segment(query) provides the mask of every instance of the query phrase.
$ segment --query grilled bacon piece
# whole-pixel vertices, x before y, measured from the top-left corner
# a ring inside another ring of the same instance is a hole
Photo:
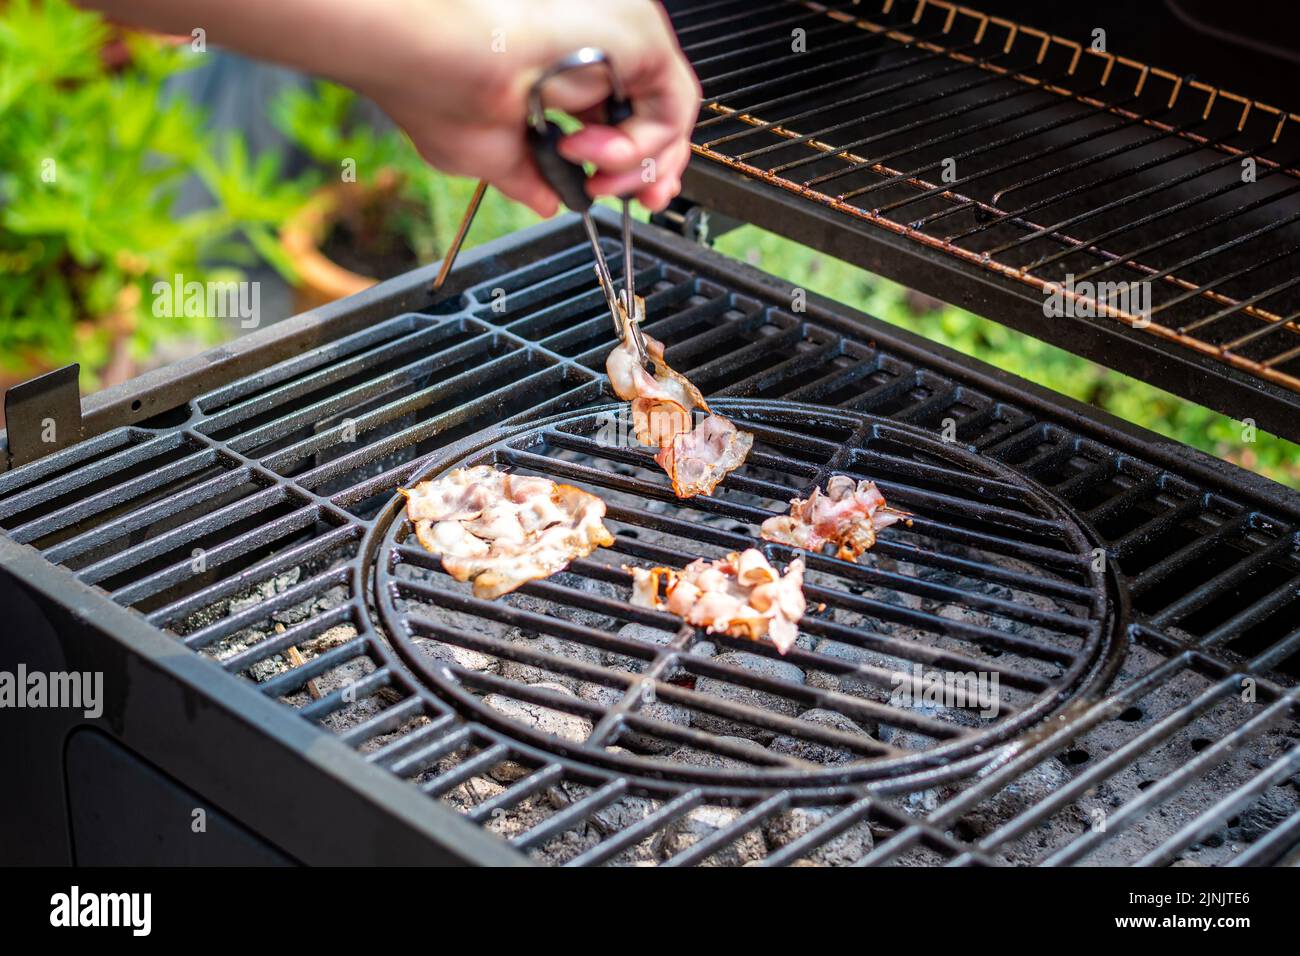
[[[715,486],[729,473],[744,463],[752,447],[754,435],[740,430],[728,420],[712,413],[691,431],[677,433],[671,442],[661,448],[655,459],[671,478],[675,495],[681,498],[689,498],[699,494],[710,495]]]
[[[665,567],[645,568],[623,568],[633,575],[632,604],[674,613],[690,624],[717,633],[757,640],[765,636],[785,655],[797,638],[797,625],[807,607],[802,589],[804,562],[799,559],[791,562],[784,575],[779,574],[756,548],[711,561],[699,558],[680,571]],[[660,582],[665,580],[664,595],[660,597]]]
[[[650,336],[644,336],[648,354],[656,369],[653,377],[639,362],[637,352],[629,333],[607,358],[606,369],[615,395],[631,402],[634,432],[642,444],[660,447],[656,460],[672,480],[675,494],[684,498],[700,494],[709,495],[726,474],[743,464],[753,444],[753,435],[737,429],[729,420],[713,414],[698,388],[664,362],[664,345]],[[693,408],[709,413],[697,427],[694,423]],[[638,322],[644,315],[644,300],[638,297],[635,304]]]
[[[412,489],[398,489],[407,499],[407,515],[415,527],[417,538],[426,549],[441,557],[443,569],[458,581],[472,580],[474,596],[488,600],[509,592],[530,580],[546,578],[601,546],[611,545],[614,539],[603,523],[605,504],[598,498],[573,486],[558,484],[544,478],[506,474],[486,465],[456,470],[439,479],[423,482]]]
[[[664,344],[649,336],[644,336],[647,352],[656,369],[653,377],[641,364],[632,337],[628,335],[607,357],[606,370],[616,396],[632,403],[633,424],[638,440],[643,444],[657,446],[669,445],[676,434],[690,431],[692,426],[691,410],[697,408],[709,411],[707,403],[697,388],[664,362]],[[644,300],[636,296],[637,321],[644,317]]]
[[[874,545],[877,532],[901,520],[910,519],[910,514],[889,507],[875,484],[868,480],[855,481],[846,475],[835,475],[828,480],[825,494],[815,487],[808,499],[792,499],[789,514],[770,517],[761,524],[760,535],[763,539],[819,553],[828,544],[836,545],[838,558],[852,562]]]

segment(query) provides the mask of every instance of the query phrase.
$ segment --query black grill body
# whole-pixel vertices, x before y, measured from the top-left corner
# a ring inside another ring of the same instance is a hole
[[[9,618],[0,669],[102,670],[107,702],[97,722],[66,711],[20,710],[2,725],[25,785],[4,789],[4,844],[15,861],[564,863],[657,862],[1010,863],[1171,862],[1194,854],[1211,863],[1271,863],[1288,857],[1300,835],[1296,735],[1300,495],[812,295],[801,312],[789,285],[651,226],[637,228],[638,289],[648,291],[649,332],[667,341],[670,360],[712,397],[804,402],[935,436],[951,418],[960,448],[1067,506],[1107,557],[1108,620],[1123,630],[1086,694],[1060,701],[1054,719],[946,765],[826,787],[737,770],[730,781],[613,772],[579,753],[478,720],[405,665],[373,611],[373,554],[396,489],[440,460],[610,400],[601,370],[611,337],[578,222],[567,217],[494,243],[466,257],[454,294],[431,298],[424,269],[87,401],[83,442],[0,476],[0,567]],[[495,773],[492,793],[469,801],[464,788]],[[282,660],[295,645],[317,648],[296,667]],[[597,217],[617,263],[616,222]],[[196,808],[210,824],[202,837],[191,828]]]

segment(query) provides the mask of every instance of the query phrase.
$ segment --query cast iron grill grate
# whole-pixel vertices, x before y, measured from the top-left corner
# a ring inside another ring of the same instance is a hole
[[[1300,137],[1296,115],[1051,34],[940,0],[879,0],[873,3],[773,0],[755,5],[738,1],[692,5],[674,15],[674,27],[703,84],[704,106],[694,139],[694,153],[807,201],[897,234],[981,272],[1029,287],[1095,321],[1117,320],[1283,387],[1300,391]]]
[[[757,436],[750,458],[709,497],[680,501],[646,449],[625,439],[627,424],[615,406],[530,428],[467,455],[437,456],[428,475],[482,463],[579,486],[601,496],[617,541],[547,581],[530,584],[503,601],[478,600],[414,540],[400,500],[381,520],[377,596],[383,621],[411,666],[465,712],[532,742],[629,773],[702,784],[811,788],[945,767],[1012,735],[1084,694],[1081,685],[1105,673],[1102,657],[1121,653],[1093,545],[1061,505],[1016,479],[1015,473],[921,432],[879,420],[796,404],[721,399],[714,406]],[[813,604],[796,647],[779,656],[769,644],[698,632],[670,614],[631,607],[626,564],[680,566],[690,560],[758,546],[780,568],[798,552],[757,539],[757,524],[832,475],[871,476],[912,520],[878,543],[872,567],[810,553],[804,593]],[[998,684],[961,706],[921,706],[925,673],[997,674]],[[518,710],[521,701],[573,714],[574,740],[548,738],[502,716]],[[700,753],[720,754],[744,770],[699,767]]]
[[[789,311],[790,291],[714,254],[645,232],[638,240],[638,287],[649,292],[650,331],[668,343],[671,359],[712,393],[774,405],[783,398],[818,405],[827,419],[920,436],[910,454],[896,442],[858,463],[862,471],[897,469],[920,503],[971,493],[941,460],[968,462],[1008,496],[1058,502],[1067,524],[1103,546],[1113,583],[1105,616],[1131,643],[1106,696],[1074,695],[1059,716],[987,755],[873,780],[828,782],[813,768],[799,787],[768,783],[777,772],[740,762],[715,733],[691,739],[708,774],[684,774],[673,763],[625,771],[468,714],[400,659],[369,609],[376,544],[395,490],[437,461],[463,456],[491,430],[573,415],[609,400],[598,368],[612,342],[576,226],[559,225],[516,266],[468,290],[459,308],[399,314],[199,396],[184,422],[117,428],[0,477],[0,530],[260,691],[540,861],[555,863],[847,863],[1166,862],[1190,856],[1211,862],[1266,863],[1290,853],[1300,832],[1294,687],[1300,652],[1295,610],[1300,594],[1293,498],[1201,478],[1186,461],[1161,466],[1086,421],[1054,422],[1034,398],[872,323],[812,302],[805,314]],[[1087,622],[1102,606],[1074,542],[1059,576]],[[809,481],[843,433],[809,427],[799,479]],[[866,556],[863,573],[880,580],[914,542],[902,531]],[[947,594],[966,585],[942,579],[879,589]],[[961,598],[980,614],[1006,597],[972,590]],[[717,547],[729,547],[740,533],[727,524],[706,532]],[[561,720],[572,711],[527,709],[518,718]],[[654,540],[631,538],[627,545],[656,556]],[[948,419],[959,440],[949,449],[939,444]],[[980,574],[1017,573],[989,559]],[[704,509],[732,517],[723,495]],[[961,569],[969,554],[935,555]],[[966,617],[968,635],[988,625]],[[551,468],[580,467],[562,457]]]

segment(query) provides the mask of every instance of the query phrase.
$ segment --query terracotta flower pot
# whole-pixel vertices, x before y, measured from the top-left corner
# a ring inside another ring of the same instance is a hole
[[[142,295],[138,285],[128,285],[122,289],[117,298],[117,311],[94,321],[93,326],[108,329],[110,335],[109,360],[99,371],[100,388],[105,388],[119,384],[136,375],[139,370],[131,351],[131,344],[138,325],[137,310]]]
[[[355,216],[362,207],[396,191],[397,176],[381,174],[373,187],[354,183],[334,183],[319,189],[294,217],[280,229],[280,243],[294,263],[298,276],[298,284],[295,290],[295,304],[300,312],[366,289],[379,281],[375,277],[354,272],[339,265],[323,253],[322,246],[336,222]]]

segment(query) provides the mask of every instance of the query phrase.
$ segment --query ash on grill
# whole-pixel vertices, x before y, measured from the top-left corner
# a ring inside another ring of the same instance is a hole
[[[976,841],[1061,791],[1085,768],[1129,745],[1135,732],[1161,721],[1205,692],[1209,682],[1188,672],[1120,712],[1066,750],[1016,778],[992,800],[959,819],[954,829],[959,840]],[[1229,698],[1173,735],[1164,746],[1051,815],[1024,840],[998,852],[997,859],[1012,864],[1037,862],[1044,851],[1087,832],[1104,815],[1136,798],[1252,717],[1251,705]],[[844,865],[866,858],[877,842],[896,837],[906,820],[864,816],[835,836],[790,859],[784,849],[845,813],[842,803],[788,807],[703,861],[708,865],[755,865],[769,858],[792,865]],[[1113,842],[1089,862],[1122,866],[1139,858],[1147,847],[1164,842],[1198,811],[1220,797],[1222,778],[1264,769],[1298,744],[1294,729],[1280,728],[1252,742],[1219,771],[1191,785],[1164,814],[1142,825],[1139,844]],[[1270,789],[1262,800],[1192,847],[1174,865],[1203,866],[1221,864],[1300,810],[1300,789],[1295,782]],[[668,800],[630,794],[606,805],[533,851],[547,863],[564,864],[663,810]],[[703,801],[686,814],[611,859],[614,865],[651,865],[663,862],[737,822],[744,808]],[[593,794],[594,786],[562,779],[511,807],[488,813],[485,826],[507,839],[524,834]],[[462,813],[486,807],[533,771],[516,761],[502,761],[457,783],[441,797]],[[246,649],[311,614],[324,614],[341,606],[337,592],[283,611],[208,651],[218,658]],[[511,718],[575,740],[590,734],[590,722],[570,713],[502,698],[497,703]],[[322,719],[335,734],[360,726],[393,707],[399,695],[386,688]],[[433,659],[452,659],[465,668],[500,673],[505,660],[430,640],[424,646]],[[828,765],[849,759],[843,751],[779,736],[767,744],[770,749]],[[369,658],[359,657],[315,680],[322,694],[353,685],[376,669]],[[296,584],[304,573],[295,568],[230,601],[231,613],[252,607]],[[454,772],[488,748],[468,746],[439,760],[411,779],[419,785]],[[904,812],[920,817],[961,793],[962,786],[944,786],[908,795]],[[1159,655],[1134,647],[1117,680],[1122,686],[1136,681],[1162,664]],[[361,752],[373,754],[430,725],[430,717],[418,716],[362,745]],[[668,754],[670,760],[708,767],[747,767],[745,761],[683,747]],[[519,668],[516,677],[564,696],[582,693],[564,675]],[[337,625],[299,648],[308,659],[356,637],[352,625]],[[856,733],[865,731],[834,711],[813,709],[799,717]],[[896,865],[940,865],[948,857],[920,845],[894,861]],[[282,654],[250,666],[248,675],[259,682],[290,669]],[[483,619],[443,609],[441,613],[460,626],[483,628]],[[663,719],[688,720],[688,711],[662,704],[649,706]],[[297,708],[309,704],[315,697],[304,689],[281,698]],[[609,586],[570,575],[564,584],[609,592]],[[651,753],[663,743],[647,736],[628,745]],[[547,603],[521,595],[515,599],[534,609]],[[529,644],[546,639],[516,632],[515,639]],[[730,532],[735,526],[724,519],[712,519],[713,525]],[[952,583],[952,575],[930,572],[930,578]],[[896,569],[909,574],[918,570],[897,562]],[[904,638],[909,630],[895,626],[891,633]],[[896,593],[892,600],[920,605]],[[733,737],[734,744],[745,747],[753,742]]]

